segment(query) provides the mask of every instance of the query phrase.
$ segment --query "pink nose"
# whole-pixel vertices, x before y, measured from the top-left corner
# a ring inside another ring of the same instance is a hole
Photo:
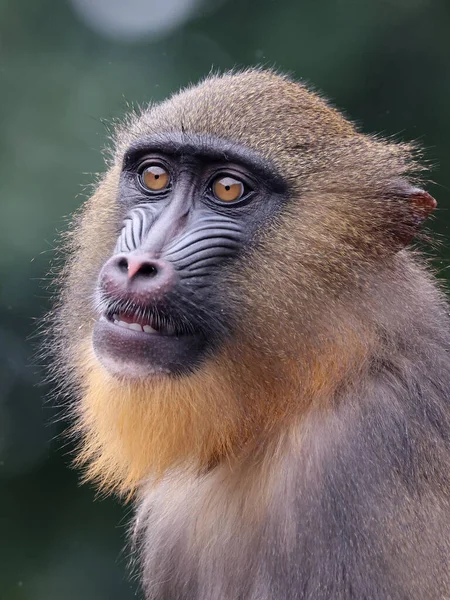
[[[100,281],[102,286],[106,292],[111,294],[127,292],[136,293],[143,296],[158,294],[159,295],[168,291],[173,287],[176,277],[175,271],[171,263],[162,259],[156,259],[144,253],[129,253],[116,255],[109,259],[103,267],[100,276]]]

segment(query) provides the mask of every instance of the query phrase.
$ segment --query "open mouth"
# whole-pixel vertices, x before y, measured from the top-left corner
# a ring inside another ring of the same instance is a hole
[[[139,377],[151,376],[156,373],[179,374],[192,370],[198,362],[205,348],[205,337],[181,314],[174,310],[142,307],[134,303],[116,301],[105,307],[94,326],[93,337],[94,350],[98,358],[111,372],[122,376]]]
[[[104,316],[115,325],[122,328],[153,335],[165,335],[170,336],[177,335],[182,335],[181,328],[176,326],[168,318],[157,315],[140,316],[129,312],[121,312]]]
[[[123,329],[142,333],[155,336],[175,336],[177,337],[194,334],[195,331],[191,324],[186,319],[179,315],[175,316],[163,312],[159,309],[150,309],[128,304],[124,306],[116,305],[103,311],[101,318],[106,320],[116,326]]]

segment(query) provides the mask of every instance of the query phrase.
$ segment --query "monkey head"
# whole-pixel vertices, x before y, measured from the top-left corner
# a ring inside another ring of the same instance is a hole
[[[129,144],[124,153],[117,198],[122,228],[113,251],[100,270],[96,286],[98,314],[93,331],[93,346],[98,359],[115,375],[128,377],[151,377],[155,375],[181,375],[195,370],[205,356],[228,337],[233,327],[233,315],[228,309],[231,303],[227,293],[226,275],[230,267],[251,244],[257,233],[282,204],[286,189],[284,181],[254,153],[225,139],[208,135],[170,131],[152,133],[150,127],[148,132]]]
[[[340,376],[365,356],[364,342],[347,343],[356,319],[370,331],[371,317],[363,298],[373,291],[371,280],[383,266],[395,262],[435,204],[431,197],[419,188],[409,174],[417,170],[410,145],[393,144],[360,133],[341,114],[303,86],[275,73],[255,70],[211,78],[133,116],[118,129],[112,165],[76,222],[57,325],[60,355],[81,396],[77,411],[79,428],[85,441],[80,460],[89,463],[92,476],[127,490],[153,471],[161,471],[195,456],[195,465],[205,465],[244,444],[252,432],[282,417],[320,389],[339,384]]]

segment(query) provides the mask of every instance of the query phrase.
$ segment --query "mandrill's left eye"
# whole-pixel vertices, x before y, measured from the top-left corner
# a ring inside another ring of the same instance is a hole
[[[220,176],[212,181],[212,191],[215,198],[216,199],[222,202],[234,202],[244,197],[246,191],[243,182],[230,176]]]

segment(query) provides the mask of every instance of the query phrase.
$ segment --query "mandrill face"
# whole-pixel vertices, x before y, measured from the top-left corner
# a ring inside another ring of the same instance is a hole
[[[248,253],[273,217],[282,207],[286,199],[286,184],[272,165],[250,150],[222,139],[204,135],[166,132],[143,135],[128,145],[122,157],[116,203],[119,234],[113,252],[100,269],[95,292],[97,316],[93,330],[93,347],[98,360],[114,375],[142,378],[156,374],[177,375],[193,371],[208,352],[212,351],[230,335],[234,324],[231,298],[228,293],[230,273],[242,257],[245,248]]]

